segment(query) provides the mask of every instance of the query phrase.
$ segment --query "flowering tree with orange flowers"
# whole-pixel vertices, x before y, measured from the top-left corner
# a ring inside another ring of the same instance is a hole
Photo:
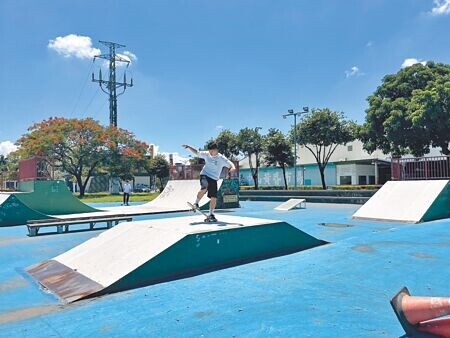
[[[121,177],[121,173],[128,169],[128,176],[138,164],[144,161],[148,146],[143,142],[136,140],[133,134],[125,130],[111,126],[106,128],[92,118],[80,119],[69,119],[58,117],[54,117],[35,124],[28,129],[28,133],[24,135],[17,141],[18,149],[17,154],[23,159],[35,156],[41,156],[52,165],[74,177],[80,189],[80,197],[84,196],[86,184],[95,171],[102,167],[109,167],[111,173]]]

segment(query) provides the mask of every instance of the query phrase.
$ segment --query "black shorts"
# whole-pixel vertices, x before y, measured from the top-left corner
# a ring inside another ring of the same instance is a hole
[[[217,198],[217,181],[205,175],[200,175],[200,181],[201,189],[207,189],[209,198],[213,197]]]

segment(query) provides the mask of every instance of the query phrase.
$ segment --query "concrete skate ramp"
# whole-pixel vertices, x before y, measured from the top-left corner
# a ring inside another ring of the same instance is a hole
[[[272,257],[293,253],[325,244],[327,244],[282,221],[221,215],[218,223],[202,223],[204,216],[195,216],[122,223],[111,229],[52,259],[28,268],[27,271],[42,285],[66,302],[73,302],[78,300],[173,280]]]
[[[52,217],[46,215],[35,210],[29,207],[21,201],[21,199],[17,197],[21,194],[0,194],[0,226],[7,226],[20,225],[24,224],[31,219],[35,220],[44,219],[48,219]]]
[[[83,203],[70,191],[64,181],[54,180],[56,181],[25,181],[19,183],[19,190],[25,193],[16,195],[25,205],[41,213],[52,215],[74,214],[77,213],[96,212],[98,210]]]
[[[450,180],[431,180],[425,181],[389,181],[382,186],[361,208],[354,213],[353,218],[362,219],[368,219],[416,223],[423,222],[450,217]]]
[[[91,207],[79,201],[68,189],[63,181],[26,181],[19,183],[19,192],[0,194],[0,226],[5,226],[24,225],[28,220],[50,219],[62,214],[69,214],[90,213],[97,212],[97,209]]]
[[[190,209],[187,204],[188,201],[193,202],[200,188],[199,181],[197,180],[170,180],[166,185],[163,191],[157,198],[147,203],[136,206],[125,206],[119,207],[101,208],[100,210],[108,212],[105,214],[107,215],[111,213],[115,214],[132,215],[173,212],[186,211]],[[209,200],[206,195],[200,201],[199,205],[204,208],[209,205]],[[218,180],[218,189],[220,192],[223,180]]]

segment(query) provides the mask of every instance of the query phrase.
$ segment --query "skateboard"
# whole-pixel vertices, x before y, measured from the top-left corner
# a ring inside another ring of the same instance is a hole
[[[205,222],[216,222],[209,219],[209,215],[203,211],[199,208],[193,205],[192,203],[188,202],[187,203],[189,207],[190,207],[193,212],[199,212],[204,216],[206,217],[204,221]]]

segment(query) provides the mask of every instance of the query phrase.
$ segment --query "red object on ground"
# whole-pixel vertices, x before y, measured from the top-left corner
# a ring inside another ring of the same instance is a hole
[[[449,338],[450,336],[450,317],[445,317],[447,318],[440,318],[429,320],[430,321],[421,322],[418,327],[419,331],[433,334],[442,337]]]
[[[391,304],[403,328],[408,335],[414,335],[420,332],[430,333],[440,337],[450,338],[450,317],[439,318],[450,314],[450,298],[438,297],[423,297],[411,296],[407,288],[403,287],[392,299]]]

